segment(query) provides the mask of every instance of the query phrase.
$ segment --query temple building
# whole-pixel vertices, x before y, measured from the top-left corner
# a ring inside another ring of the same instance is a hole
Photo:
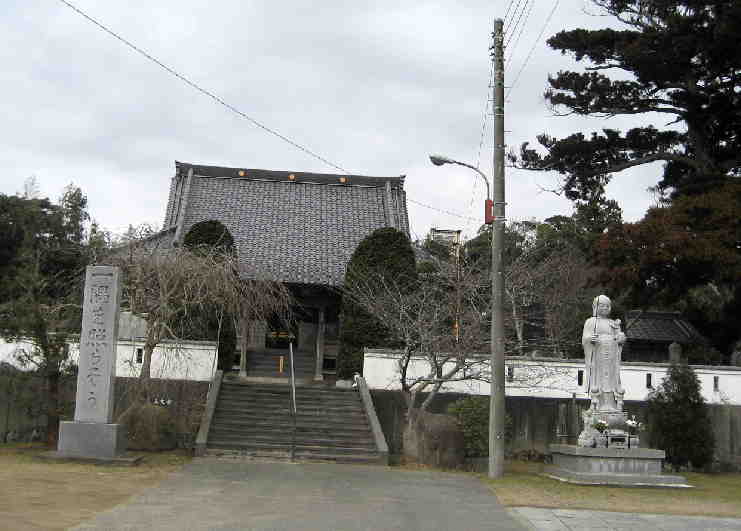
[[[294,336],[297,349],[296,372],[298,378],[318,380],[334,373],[339,346],[339,289],[343,282],[347,264],[359,242],[379,228],[393,227],[409,235],[409,226],[403,177],[381,177],[222,167],[176,162],[160,238],[164,238],[172,245],[181,245],[188,232],[201,223],[217,221],[222,224],[231,236],[239,263],[264,278],[279,281],[288,286],[296,302],[297,323],[294,330],[284,330],[278,322],[241,322],[237,329],[242,376],[282,377],[280,356],[285,356],[289,334]]]

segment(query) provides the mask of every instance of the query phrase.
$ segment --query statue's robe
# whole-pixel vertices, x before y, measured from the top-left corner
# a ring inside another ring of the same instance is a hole
[[[586,391],[588,396],[593,393],[611,393],[622,394],[623,390],[620,381],[620,371],[622,344],[618,341],[620,332],[620,322],[607,318],[592,317],[587,319],[584,325],[582,340],[585,356]],[[594,345],[590,340],[595,332],[599,338]]]

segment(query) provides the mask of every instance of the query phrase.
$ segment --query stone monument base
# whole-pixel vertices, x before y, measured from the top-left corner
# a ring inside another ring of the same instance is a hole
[[[614,486],[691,488],[684,477],[661,474],[662,463],[666,453],[662,450],[643,448],[591,448],[568,445],[553,444],[549,446],[553,461],[553,467],[543,474],[552,478],[571,483],[590,485],[610,485]]]
[[[66,421],[60,423],[57,457],[64,458],[112,459],[124,456],[127,448],[127,436],[125,426],[118,424],[111,424],[91,422]]]

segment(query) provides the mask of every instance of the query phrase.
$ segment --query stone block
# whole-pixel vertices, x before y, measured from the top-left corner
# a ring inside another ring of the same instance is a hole
[[[58,457],[75,457],[101,459],[108,459],[123,455],[127,448],[127,436],[125,426],[118,424],[97,423],[93,422],[63,421],[60,424],[58,450]]]
[[[689,486],[683,477],[662,475],[662,462],[666,453],[662,450],[643,448],[589,448],[567,445],[549,445],[554,465],[547,475],[554,478],[575,483],[632,486],[675,486],[684,487]]]

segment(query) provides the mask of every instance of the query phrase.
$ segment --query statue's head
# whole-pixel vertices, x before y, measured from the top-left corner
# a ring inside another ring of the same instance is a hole
[[[607,296],[603,295],[596,296],[593,301],[593,316],[603,317],[607,317],[610,315],[611,307],[611,300]]]

